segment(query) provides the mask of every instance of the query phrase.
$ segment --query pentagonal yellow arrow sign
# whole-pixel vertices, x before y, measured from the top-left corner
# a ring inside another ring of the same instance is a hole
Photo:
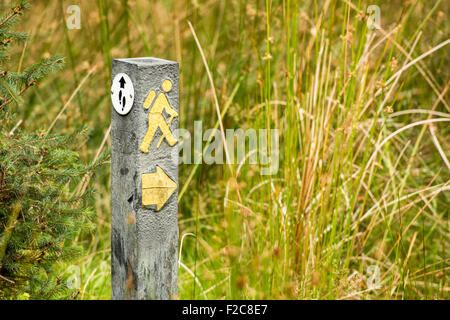
[[[142,205],[156,205],[158,212],[166,202],[177,188],[177,184],[171,179],[167,175],[160,167],[156,166],[156,172],[152,173],[146,173],[142,174]]]

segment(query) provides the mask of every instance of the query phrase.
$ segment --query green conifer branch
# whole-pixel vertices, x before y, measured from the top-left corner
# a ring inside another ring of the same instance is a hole
[[[22,12],[29,7],[29,3],[24,1],[19,4],[11,9],[11,12],[0,19],[0,28],[4,27],[8,27],[12,25],[15,21],[17,16],[18,16],[24,13]]]
[[[44,76],[58,68],[62,68],[64,61],[61,57],[57,56],[42,60],[40,63],[26,69],[21,76],[22,80],[25,84],[16,96],[11,90],[7,90],[10,94],[10,98],[3,102],[0,106],[0,110],[15,100],[17,103],[17,96],[21,96],[27,89],[35,85],[37,81],[43,78]],[[4,83],[0,78],[0,83],[6,88],[8,89],[8,87],[4,85]]]
[[[21,210],[21,206],[20,203],[15,203],[12,207],[10,215],[6,226],[0,239],[0,270],[2,266],[2,262],[5,255],[6,249],[7,246],[11,237],[12,232],[16,223],[18,216]]]
[[[55,263],[72,259],[81,253],[81,247],[68,245],[81,230],[92,227],[90,218],[94,213],[91,204],[93,191],[88,188],[79,193],[73,193],[80,181],[108,159],[110,153],[106,153],[88,165],[81,163],[78,153],[72,150],[73,146],[79,145],[79,139],[87,138],[86,128],[81,128],[68,135],[53,135],[30,133],[19,130],[13,135],[9,135],[6,128],[0,126],[0,292],[0,299],[13,299],[26,295],[32,299],[60,298],[75,297],[74,293],[66,287],[63,274],[55,274],[53,267]],[[8,59],[10,46],[26,38],[26,34],[9,30],[27,6],[23,1],[0,19],[0,114],[8,120],[15,115],[11,111],[5,112],[5,107],[11,103],[20,103],[24,92],[64,64],[64,59],[59,56],[50,57],[28,67],[22,72],[12,72],[5,70],[1,62]]]

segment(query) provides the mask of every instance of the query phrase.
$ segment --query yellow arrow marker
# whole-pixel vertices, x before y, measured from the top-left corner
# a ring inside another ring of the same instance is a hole
[[[152,173],[146,173],[142,174],[142,205],[156,205],[158,212],[166,202],[177,188],[177,184],[171,179],[167,175],[161,168],[157,166],[156,168],[156,172]]]

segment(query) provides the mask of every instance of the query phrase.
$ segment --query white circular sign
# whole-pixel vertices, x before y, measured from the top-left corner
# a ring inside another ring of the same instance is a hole
[[[127,74],[123,73],[119,73],[114,77],[111,88],[111,98],[114,109],[121,115],[126,115],[131,109],[133,105],[134,99],[134,87],[130,78]]]

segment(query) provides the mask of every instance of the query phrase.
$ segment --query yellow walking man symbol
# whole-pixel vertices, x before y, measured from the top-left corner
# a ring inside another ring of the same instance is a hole
[[[169,127],[173,119],[178,116],[178,113],[171,107],[165,93],[171,92],[172,86],[172,82],[169,80],[164,80],[162,84],[162,88],[164,92],[160,92],[155,99],[156,93],[154,89],[148,95],[144,103],[143,107],[147,109],[152,106],[149,112],[148,125],[148,130],[140,146],[140,150],[143,152],[148,153],[149,146],[158,128],[162,131],[162,135],[157,145],[158,149],[165,137],[170,146],[174,146],[177,142],[177,140],[172,133]],[[162,113],[164,109],[170,118],[167,124]]]

